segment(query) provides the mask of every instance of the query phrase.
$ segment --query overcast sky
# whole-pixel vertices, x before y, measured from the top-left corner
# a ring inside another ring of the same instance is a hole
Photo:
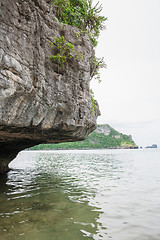
[[[101,77],[102,81],[99,85],[95,80],[91,80],[91,87],[95,93],[95,97],[98,101],[100,106],[101,115],[98,119],[98,123],[107,123],[121,132],[132,135],[134,141],[140,146],[144,147],[148,145],[157,144],[160,148],[160,62],[160,0],[98,0],[103,6],[103,15],[109,18],[106,24],[106,30],[102,31],[96,51],[97,58],[104,56],[107,67],[101,71]]]

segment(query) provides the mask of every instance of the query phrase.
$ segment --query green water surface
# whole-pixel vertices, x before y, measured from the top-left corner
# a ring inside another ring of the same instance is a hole
[[[95,150],[90,151],[50,151],[46,152],[30,151],[23,151],[18,156],[9,166],[13,169],[5,176],[1,177],[0,200],[0,240],[79,240],[87,239],[106,240],[110,239],[119,240],[160,240],[160,234],[160,169],[159,152],[134,150]]]

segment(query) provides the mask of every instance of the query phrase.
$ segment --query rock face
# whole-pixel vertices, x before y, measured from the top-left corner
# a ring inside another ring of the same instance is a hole
[[[60,142],[81,140],[87,137],[88,134],[96,128],[96,119],[99,114],[98,107],[93,115],[89,87],[90,80],[93,70],[93,63],[94,51],[87,35],[77,36],[78,29],[74,27],[59,24],[54,19],[49,1],[39,0],[1,0],[1,10],[0,57],[0,153],[0,172],[6,172],[8,169],[8,164],[17,154],[21,150],[40,143],[56,143]],[[50,46],[49,41],[53,41],[53,37],[64,36],[67,41],[74,45],[76,51],[83,51],[83,60],[72,60],[67,63],[64,69],[57,64],[49,61],[48,56],[56,53],[56,49]]]

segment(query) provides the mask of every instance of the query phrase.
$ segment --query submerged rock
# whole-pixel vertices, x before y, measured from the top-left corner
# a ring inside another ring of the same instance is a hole
[[[56,143],[68,141],[75,141],[85,139],[92,130],[96,129],[96,119],[99,114],[98,107],[93,115],[89,87],[90,81],[90,77],[93,71],[93,63],[94,51],[87,34],[77,37],[78,29],[67,25],[62,25],[56,22],[51,10],[51,6],[45,0],[28,0],[24,1],[20,0],[1,0],[1,8],[0,61],[1,59],[0,68],[0,172],[6,172],[8,169],[8,163],[16,156],[19,151],[40,143]],[[74,45],[76,51],[83,51],[83,59],[79,60],[71,60],[66,63],[65,68],[62,68],[56,63],[49,61],[48,56],[51,54],[56,54],[56,49],[52,48],[49,43],[55,37],[64,36],[67,41]]]

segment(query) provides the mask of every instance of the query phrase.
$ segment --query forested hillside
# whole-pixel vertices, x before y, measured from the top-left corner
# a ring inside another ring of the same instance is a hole
[[[132,137],[121,133],[117,131],[111,127],[107,124],[103,125],[98,125],[97,129],[88,136],[88,138],[83,141],[73,142],[68,142],[56,144],[43,144],[30,148],[34,150],[39,150],[43,149],[47,150],[52,149],[89,149],[106,148],[110,149],[115,148],[130,148],[128,149],[134,148],[138,148],[137,146],[132,139]]]

